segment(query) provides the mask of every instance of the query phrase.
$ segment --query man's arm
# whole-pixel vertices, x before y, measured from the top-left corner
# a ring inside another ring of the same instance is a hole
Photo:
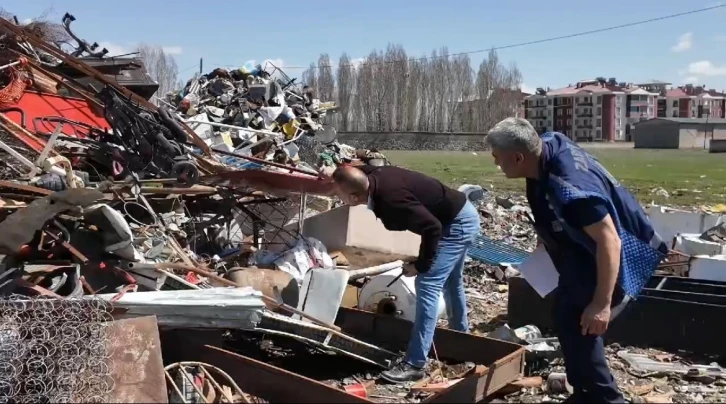
[[[605,218],[598,222],[588,226],[584,227],[584,231],[592,238],[596,245],[597,283],[595,293],[593,297],[593,303],[604,306],[610,306],[620,267],[621,249],[621,241],[614,224],[609,213]]]
[[[406,220],[408,226],[408,230],[421,236],[421,243],[419,256],[415,263],[416,272],[422,273],[427,272],[430,268],[434,259],[442,233],[442,226],[439,220],[429,212],[429,210],[423,205],[412,195],[408,195],[397,203],[400,205],[396,207],[394,214],[399,215]]]
[[[620,268],[621,246],[621,241],[611,217],[603,202],[593,198],[572,201],[565,209],[565,220],[571,225],[581,228],[594,242],[596,246],[596,264],[597,278],[595,292],[591,302],[582,314],[581,324],[583,334],[589,334],[601,335],[606,331],[610,317],[610,307]]]

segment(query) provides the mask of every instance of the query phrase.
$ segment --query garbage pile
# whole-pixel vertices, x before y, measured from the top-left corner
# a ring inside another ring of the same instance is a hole
[[[244,384],[250,373],[240,375],[239,365],[215,368],[214,354],[228,365],[244,356],[257,359],[254,370],[278,366],[324,382],[327,395],[352,394],[382,401],[421,402],[466,378],[482,378],[481,366],[439,347],[445,359],[434,361],[430,371],[446,372],[418,385],[386,386],[379,374],[400,361],[405,344],[388,337],[371,344],[357,324],[335,325],[342,307],[357,307],[370,317],[375,312],[410,321],[415,305],[415,289],[410,279],[400,279],[403,262],[397,258],[366,264],[349,264],[363,252],[329,251],[321,240],[303,233],[309,216],[329,209],[332,184],[319,178],[319,167],[346,164],[389,164],[385,156],[376,150],[355,149],[335,141],[335,130],[324,121],[335,105],[317,101],[307,87],[299,88],[279,70],[269,73],[260,67],[214,72],[191,79],[182,91],[152,103],[144,83],[122,83],[106,66],[145,71],[139,60],[106,59],[106,51],[71,32],[72,15],[65,14],[61,26],[77,44],[69,53],[16,22],[0,19],[0,235],[0,326],[7,349],[0,380],[0,400],[70,402],[264,402],[261,393],[278,394],[285,389]],[[178,342],[199,330],[219,336],[214,352],[196,356],[203,351]],[[308,363],[334,360],[336,375],[321,374]],[[522,351],[516,344],[495,351],[507,356]],[[339,221],[332,220],[320,235],[324,238]],[[516,377],[519,367],[506,370],[505,380]],[[478,360],[488,364],[500,359],[487,354]],[[473,352],[480,340],[465,336]],[[351,306],[342,304],[346,294],[357,299]],[[481,383],[460,383],[463,390]]]
[[[316,99],[312,88],[299,84],[271,62],[266,62],[265,66],[257,65],[230,70],[218,68],[204,75],[197,74],[188,81],[183,89],[166,95],[164,103],[174,108],[199,137],[211,144],[212,149],[260,157],[267,157],[278,163],[311,167],[349,162],[362,158],[366,161],[376,158],[368,153],[337,142],[337,131],[329,122],[329,116],[338,110],[335,102]]]

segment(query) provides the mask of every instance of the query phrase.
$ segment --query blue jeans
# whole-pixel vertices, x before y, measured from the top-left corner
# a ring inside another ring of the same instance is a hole
[[[467,309],[463,281],[463,272],[467,250],[481,230],[479,214],[474,206],[468,200],[452,223],[444,228],[433,263],[429,271],[418,275],[415,280],[416,291],[417,295],[415,320],[408,346],[406,361],[412,365],[421,368],[425,366],[427,357],[432,344],[437,321],[438,304],[442,289],[446,304],[449,324],[449,328],[464,332],[468,331]]]

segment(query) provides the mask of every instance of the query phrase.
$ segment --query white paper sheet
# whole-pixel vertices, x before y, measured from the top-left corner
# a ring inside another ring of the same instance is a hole
[[[540,244],[532,253],[521,265],[517,268],[525,279],[537,292],[540,296],[544,297],[554,290],[558,286],[559,275],[551,259],[544,246]]]

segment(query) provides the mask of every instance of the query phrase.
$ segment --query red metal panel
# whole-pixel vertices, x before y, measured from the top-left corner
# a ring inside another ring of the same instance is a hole
[[[23,110],[25,114],[25,122],[27,129],[31,131],[37,130],[47,132],[52,132],[57,124],[51,123],[39,124],[37,128],[34,128],[33,123],[34,119],[39,117],[58,116],[104,129],[110,126],[102,115],[102,111],[93,111],[85,100],[75,98],[63,97],[58,95],[41,93],[26,91],[15,106]],[[20,113],[10,111],[5,113],[10,119],[20,125],[23,124]],[[76,132],[71,124],[64,124],[63,133],[68,136],[75,136]],[[82,128],[75,128],[83,132]]]

